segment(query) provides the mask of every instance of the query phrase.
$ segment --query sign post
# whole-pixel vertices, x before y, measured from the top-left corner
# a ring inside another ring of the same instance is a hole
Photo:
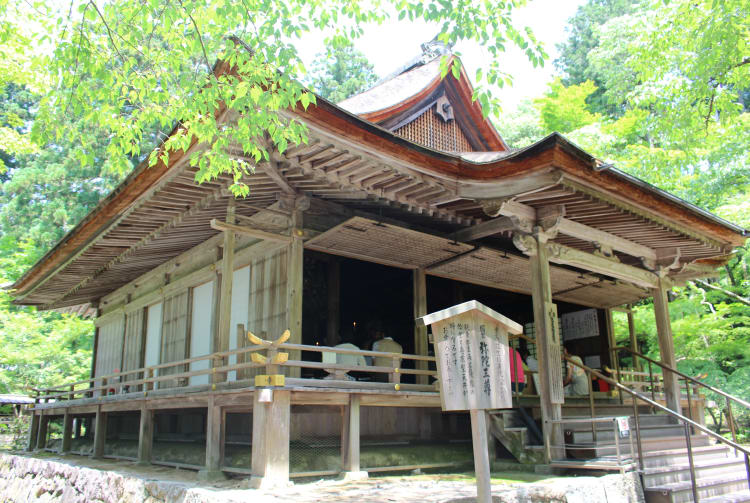
[[[520,334],[524,331],[522,326],[476,301],[470,301],[418,318],[422,323],[432,327],[442,411],[470,411],[474,458],[477,486],[477,502],[482,503],[491,503],[490,468],[488,450],[486,409],[512,408],[511,373],[507,334]]]

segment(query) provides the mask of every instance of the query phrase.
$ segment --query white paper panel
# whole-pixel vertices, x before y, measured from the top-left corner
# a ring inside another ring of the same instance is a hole
[[[236,331],[237,324],[243,324],[247,329],[248,321],[249,298],[250,278],[250,267],[248,266],[235,270],[233,276],[231,314],[230,319],[229,350],[238,349]],[[231,371],[228,376],[228,380],[236,380],[236,371]],[[233,364],[237,363],[237,359],[236,355],[231,355],[229,359],[229,364]]]
[[[159,364],[159,354],[161,343],[162,309],[162,303],[158,303],[147,307],[147,325],[146,346],[144,364],[147,367]]]
[[[190,358],[194,357],[206,355],[211,353],[211,327],[213,304],[213,295],[214,283],[212,281],[193,288],[193,298],[191,327]],[[191,371],[208,369],[211,361],[207,359],[191,363],[190,368]],[[209,374],[204,375],[194,376],[190,377],[190,385],[209,384]]]

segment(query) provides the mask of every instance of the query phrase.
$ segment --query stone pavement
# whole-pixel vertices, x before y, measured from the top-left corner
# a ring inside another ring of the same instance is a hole
[[[104,502],[145,503],[276,503],[285,502],[314,503],[425,502],[466,503],[475,501],[476,487],[468,480],[445,480],[448,476],[424,476],[385,477],[353,482],[326,480],[296,484],[273,490],[248,490],[246,480],[234,479],[211,483],[199,482],[195,472],[155,466],[138,466],[128,461],[98,460],[77,456],[60,456],[48,454],[22,455],[0,454],[0,503],[34,501],[76,503]],[[518,503],[542,501],[549,503],[594,503],[600,501],[611,503],[636,503],[644,500],[637,476],[610,475],[605,477],[556,477],[532,483],[517,482],[493,485],[493,501],[500,503]],[[505,474],[511,477],[524,478],[521,474]]]

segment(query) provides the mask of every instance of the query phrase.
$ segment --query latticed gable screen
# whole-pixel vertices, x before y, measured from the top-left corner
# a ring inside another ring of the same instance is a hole
[[[450,152],[467,152],[476,150],[471,145],[455,119],[445,122],[437,113],[433,106],[415,119],[397,129],[393,132],[406,139],[439,151]]]
[[[163,314],[162,337],[160,363],[167,363],[186,359],[188,349],[187,342],[188,338],[189,302],[189,290],[165,299],[163,306]],[[160,375],[169,375],[186,371],[186,365],[180,365],[161,369]],[[167,381],[161,381],[160,388],[175,386],[177,382]]]

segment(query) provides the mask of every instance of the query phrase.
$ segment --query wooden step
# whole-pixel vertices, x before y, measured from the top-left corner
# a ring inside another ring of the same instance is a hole
[[[723,475],[735,474],[741,476],[746,475],[746,471],[743,459],[738,457],[707,459],[701,460],[699,456],[694,462],[696,475],[699,479],[713,477]],[[690,480],[691,476],[689,463],[683,464],[646,468],[642,476],[643,483],[645,487],[659,486],[664,484]]]
[[[720,476],[700,479],[697,481],[698,493],[699,498],[703,501],[707,498],[744,490],[748,488],[748,483],[747,476],[730,475]],[[646,488],[644,488],[644,492],[647,502],[665,501],[671,503],[686,503],[693,502],[692,483],[688,480]]]
[[[639,416],[639,425],[643,428],[651,426],[666,426],[668,425],[677,426],[677,421],[665,414],[645,414]],[[575,416],[563,417],[563,429],[571,431],[590,431],[591,427],[591,421],[580,421],[586,418],[586,416],[575,417]],[[606,429],[612,430],[613,426],[613,421],[597,422],[597,429],[607,430]],[[634,429],[634,422],[631,415],[630,417],[631,429]],[[574,422],[565,422],[567,419]],[[615,419],[613,415],[611,419]]]
[[[616,454],[617,450],[613,439],[606,441],[602,441],[576,444],[566,447],[569,456],[580,459],[587,458],[593,458]],[[644,455],[649,452],[666,449],[685,449],[686,445],[684,436],[666,436],[664,437],[642,438],[641,444]],[[710,438],[705,435],[693,435],[691,438],[693,448],[708,446],[710,443]],[[626,438],[620,439],[619,446],[621,454],[630,454],[630,439]],[[633,439],[634,450],[637,452],[638,448],[636,439]]]
[[[666,466],[683,465],[689,463],[687,451],[684,447],[677,449],[671,449],[657,450],[645,452],[643,456],[644,466],[646,469]],[[712,459],[725,459],[730,457],[730,449],[724,445],[719,444],[699,447],[693,447],[693,456],[696,463],[700,463]]]
[[[684,436],[684,427],[677,425],[667,425],[652,425],[640,427],[640,435],[642,439],[658,437],[665,437]],[[578,443],[593,442],[593,433],[590,427],[585,430],[565,430],[565,435],[566,443]],[[596,441],[606,441],[611,442],[614,438],[614,431],[612,427],[604,428],[600,425],[597,425],[596,432]],[[635,429],[631,427],[631,434],[635,435]]]
[[[607,457],[583,460],[561,460],[551,461],[549,466],[556,468],[577,469],[597,470],[606,471],[618,471],[627,472],[636,469],[636,463],[629,458],[623,458],[619,464],[616,457],[605,456]]]
[[[738,491],[733,492],[701,499],[699,503],[741,503],[750,502],[750,490],[746,490]]]

